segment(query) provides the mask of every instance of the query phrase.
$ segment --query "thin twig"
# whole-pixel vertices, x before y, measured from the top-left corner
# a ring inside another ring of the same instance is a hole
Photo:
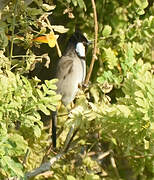
[[[73,128],[72,131],[72,136],[70,132],[70,138],[68,139],[68,143],[66,145],[64,149],[64,152],[67,152],[70,147],[70,145],[74,137],[78,131],[78,129],[74,130]]]
[[[110,149],[109,151],[101,153],[98,157],[97,159],[100,160],[104,159],[106,156],[110,155],[112,151]]]
[[[14,32],[15,28],[16,18],[17,8],[18,0],[15,1],[14,14],[12,22],[12,32],[11,45],[10,55],[10,59],[12,59],[13,53],[14,39]]]
[[[95,2],[94,0],[91,0],[93,10],[94,16],[94,29],[95,33],[94,38],[94,45],[93,54],[90,66],[89,71],[86,78],[85,83],[85,85],[87,85],[91,76],[95,60],[97,59],[97,43],[98,33],[98,29],[97,14]]]
[[[75,125],[73,124],[68,133],[64,144],[63,152],[67,152],[69,148],[71,142],[76,134],[78,130],[77,128],[75,131]]]
[[[116,158],[121,158],[121,159],[125,158],[129,158],[138,159],[150,157],[154,157],[154,154],[148,154],[146,155],[134,155],[120,156],[116,155]]]
[[[23,166],[26,165],[28,154],[29,156],[29,150],[28,148],[24,157],[23,164],[22,162]]]
[[[112,154],[111,155],[110,159],[111,163],[111,164],[115,172],[116,178],[119,179],[120,179],[120,177],[116,164],[115,160]]]
[[[62,54],[61,51],[57,42],[56,40],[56,46],[59,58],[60,56],[61,58]]]

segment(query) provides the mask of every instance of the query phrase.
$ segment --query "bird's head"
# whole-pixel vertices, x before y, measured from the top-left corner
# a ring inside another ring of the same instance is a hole
[[[88,46],[91,42],[87,40],[87,39],[83,34],[79,32],[75,32],[70,38],[69,42],[72,44],[75,49],[75,51],[80,58],[85,58],[86,53],[87,49]]]

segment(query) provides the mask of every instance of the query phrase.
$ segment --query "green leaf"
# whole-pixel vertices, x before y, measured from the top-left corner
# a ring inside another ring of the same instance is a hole
[[[137,104],[142,107],[146,109],[148,108],[148,104],[144,99],[140,98],[135,98]]]
[[[132,47],[131,43],[128,43],[125,50],[126,52],[125,56],[126,56],[125,62],[128,67],[132,67],[135,62],[134,57],[134,49]]]
[[[138,9],[137,12],[138,15],[141,15],[145,14],[145,11],[142,9]]]
[[[85,176],[84,180],[101,180],[99,176],[94,174],[89,174]]]
[[[41,135],[41,130],[39,126],[37,125],[36,125],[32,128],[34,129],[34,133],[36,137],[40,137]]]
[[[32,8],[28,7],[27,11],[28,9],[27,13],[28,12],[29,17],[30,16],[34,16],[42,14],[42,9]]]
[[[1,49],[6,47],[8,44],[8,39],[5,32],[5,26],[7,26],[4,22],[3,25],[0,21],[0,47]],[[3,26],[4,26],[4,27],[3,28]]]
[[[146,84],[146,87],[147,89],[151,94],[152,95],[154,96],[154,87],[150,86],[152,85]]]
[[[57,81],[58,83],[58,79],[51,79],[53,80],[48,81],[50,80],[45,80],[45,83],[49,89],[51,89],[56,90],[57,88],[55,84]]]
[[[44,96],[41,90],[40,89],[36,89],[37,92],[40,98],[43,98]]]
[[[52,90],[48,90],[47,93],[47,94],[51,96],[55,96],[56,94],[56,92]]]
[[[135,0],[136,3],[140,8],[145,9],[148,5],[148,0]]]
[[[139,91],[137,91],[134,93],[137,97],[144,98],[144,94],[143,93],[140,89]]]
[[[0,149],[0,160],[2,156],[3,157],[5,154],[5,149],[2,149],[2,146]]]
[[[133,48],[135,53],[138,54],[142,52],[143,50],[143,46],[141,44],[134,42],[133,43]]]
[[[152,122],[150,126],[150,128],[154,133],[154,122]]]
[[[104,48],[105,54],[105,58],[107,62],[110,69],[113,69],[116,65],[117,67],[118,61],[118,60],[114,52],[111,48]]]
[[[47,108],[51,110],[52,111],[56,111],[56,107],[50,104],[47,104]]]
[[[141,88],[141,89],[145,91],[145,87],[144,83],[143,83],[138,80],[134,80],[136,85]]]
[[[154,101],[154,97],[151,93],[147,92],[147,96],[151,102],[154,102],[153,99]]]
[[[77,0],[71,0],[74,6],[77,6]]]
[[[123,113],[124,117],[128,118],[129,116],[130,114],[131,116],[131,112],[128,106],[122,105],[117,105],[117,108]]]
[[[105,25],[105,26],[102,33],[104,37],[108,37],[111,33],[112,29],[112,27],[108,25]]]
[[[65,0],[69,3],[72,1],[70,0]]]
[[[74,176],[68,175],[67,178],[67,180],[76,180],[76,178],[72,177]]]
[[[46,85],[44,84],[42,84],[43,91],[47,94],[48,93],[48,89]]]
[[[17,175],[15,176],[22,177],[24,176],[23,172],[23,168],[21,164],[17,163],[8,156],[4,156],[2,160],[0,161],[3,161],[8,167],[10,169]]]
[[[145,29],[143,32],[146,37],[151,38],[153,37],[151,33]]]
[[[50,98],[51,104],[52,102],[55,106],[61,98],[61,95],[57,94],[57,95],[51,97],[51,100]]]
[[[50,111],[46,108],[46,106],[42,104],[38,104],[38,109],[40,110],[47,115],[50,115]]]
[[[84,2],[84,0],[77,0],[78,3],[80,8],[84,9],[86,12],[86,6]]]
[[[14,134],[16,133],[12,134],[9,134],[9,141],[14,144],[16,144],[16,147],[14,147],[14,151],[17,153],[15,154],[19,156],[25,154],[26,150],[28,146],[27,141],[24,140],[23,136],[22,136],[18,134]]]

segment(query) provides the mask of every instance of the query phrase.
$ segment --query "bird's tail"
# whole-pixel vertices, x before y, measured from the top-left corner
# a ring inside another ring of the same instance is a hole
[[[57,111],[53,111],[52,114],[52,137],[53,147],[56,148],[56,133],[57,119]]]

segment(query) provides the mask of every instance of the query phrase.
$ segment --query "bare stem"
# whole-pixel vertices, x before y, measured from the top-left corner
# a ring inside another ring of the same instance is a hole
[[[16,16],[17,8],[18,0],[15,1],[14,14],[12,24],[12,32],[11,45],[10,55],[10,59],[12,59],[13,53],[14,39],[14,33],[16,20]]]
[[[91,76],[95,60],[97,59],[97,45],[98,33],[98,29],[97,14],[95,2],[94,0],[91,0],[93,10],[94,16],[94,32],[95,30],[94,39],[94,46],[92,58],[88,74],[87,75],[85,82],[85,85],[87,85]]]

